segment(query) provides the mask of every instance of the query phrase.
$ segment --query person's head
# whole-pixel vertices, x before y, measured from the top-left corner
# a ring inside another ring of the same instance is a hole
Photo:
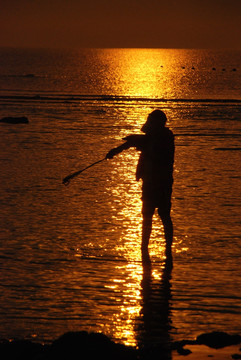
[[[166,116],[164,112],[160,110],[155,110],[149,114],[147,119],[146,123],[142,126],[141,131],[147,134],[154,134],[157,132],[158,132],[164,128],[167,120]]]

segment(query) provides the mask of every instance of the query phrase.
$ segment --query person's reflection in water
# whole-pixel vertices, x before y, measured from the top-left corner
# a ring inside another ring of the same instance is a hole
[[[137,166],[136,177],[138,182],[141,178],[143,182],[142,187],[142,213],[143,217],[142,230],[142,259],[148,263],[150,260],[148,250],[149,241],[152,229],[152,220],[154,212],[156,208],[164,226],[164,230],[166,243],[166,256],[170,258],[173,239],[173,226],[170,214],[171,208],[171,199],[173,179],[174,147],[174,137],[172,131],[165,126],[167,119],[165,113],[159,110],[154,110],[148,117],[146,122],[141,129],[146,135],[130,135],[124,138],[125,143],[111,150],[107,153],[106,158],[110,159],[124,150],[134,147],[141,152]]]
[[[138,324],[136,330],[137,341],[142,360],[151,359],[161,359],[170,360],[172,359],[170,330],[171,330],[170,306],[171,296],[171,284],[172,258],[167,258],[164,266],[161,280],[155,280],[152,275],[152,270],[151,263],[144,262],[143,265],[142,291],[142,307],[141,316],[138,320]]]

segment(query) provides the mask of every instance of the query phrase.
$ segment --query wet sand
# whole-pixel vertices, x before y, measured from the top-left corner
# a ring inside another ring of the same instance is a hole
[[[172,352],[172,360],[181,360],[185,359],[190,360],[200,360],[207,359],[220,360],[237,359],[241,359],[241,353],[240,349],[241,345],[228,346],[224,348],[220,349],[213,349],[204,345],[190,345],[185,347],[185,349],[188,349],[192,352],[188,355],[182,355],[178,354],[176,350]]]

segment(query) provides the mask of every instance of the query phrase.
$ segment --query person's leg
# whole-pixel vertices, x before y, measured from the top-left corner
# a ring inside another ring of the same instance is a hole
[[[143,200],[142,213],[143,218],[142,225],[142,244],[141,248],[142,252],[142,259],[145,260],[149,260],[149,254],[148,249],[149,241],[152,229],[152,218],[155,210],[155,206],[149,201],[147,201]]]
[[[172,190],[171,186],[167,186],[166,188],[163,188],[162,195],[160,198],[160,202],[158,208],[158,213],[162,221],[164,228],[164,234],[166,242],[166,254],[167,256],[171,256],[172,252],[173,232],[173,225],[172,220],[170,215],[171,209],[171,196]]]
[[[166,243],[166,255],[171,255],[172,251],[173,233],[173,225],[172,220],[170,214],[163,214],[163,212],[158,210],[158,212],[160,216],[164,227],[164,231]]]

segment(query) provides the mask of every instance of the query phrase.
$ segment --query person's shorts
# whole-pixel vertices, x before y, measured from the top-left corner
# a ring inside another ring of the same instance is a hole
[[[173,183],[172,181],[168,181],[168,182],[161,183],[157,186],[153,186],[153,184],[147,183],[143,183],[142,190],[142,194],[143,208],[145,207],[149,207],[154,209],[156,208],[160,211],[162,211],[166,213],[170,213],[171,207],[172,184]]]

